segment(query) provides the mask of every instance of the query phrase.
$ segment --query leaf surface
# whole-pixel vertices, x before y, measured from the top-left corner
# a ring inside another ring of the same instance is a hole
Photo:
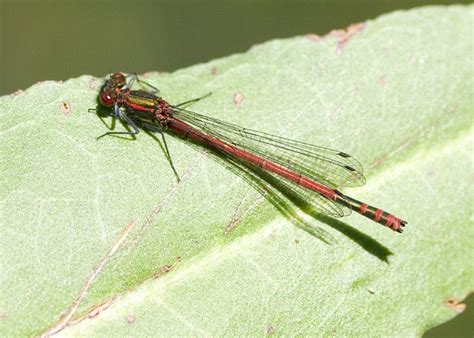
[[[364,187],[345,190],[348,194],[389,211],[410,222],[401,236],[355,214],[339,220],[304,213],[276,193],[263,198],[247,180],[201,150],[172,137],[166,138],[181,181],[177,183],[158,139],[143,132],[133,141],[110,137],[95,139],[107,130],[99,118],[86,110],[95,106],[102,79],[85,76],[62,83],[43,82],[24,91],[0,98],[1,162],[1,224],[0,229],[1,281],[0,328],[1,335],[34,335],[59,331],[66,335],[228,335],[253,335],[269,333],[292,335],[418,335],[456,315],[445,303],[451,298],[462,299],[474,286],[472,206],[473,89],[472,32],[473,6],[424,7],[395,13],[321,37],[313,35],[269,41],[246,52],[168,74],[148,73],[143,79],[159,87],[163,97],[174,104],[211,92],[212,96],[191,106],[196,112],[255,129],[343,151],[363,162],[368,182]],[[125,128],[117,122],[116,130]]]

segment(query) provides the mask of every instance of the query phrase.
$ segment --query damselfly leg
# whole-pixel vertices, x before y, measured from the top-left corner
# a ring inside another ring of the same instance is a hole
[[[212,95],[212,92],[210,92],[200,97],[186,101],[185,101],[173,106],[173,107],[177,108],[180,107],[187,105],[191,105],[195,103]]]
[[[119,132],[113,131],[107,132],[101,135],[96,138],[97,140],[100,139],[105,136],[118,135],[132,135],[133,140],[134,136],[140,132],[140,130],[133,120],[127,115],[125,107],[119,107],[118,104],[115,104],[114,111],[115,112],[112,116],[119,119],[123,121],[133,129],[133,131],[123,132]]]

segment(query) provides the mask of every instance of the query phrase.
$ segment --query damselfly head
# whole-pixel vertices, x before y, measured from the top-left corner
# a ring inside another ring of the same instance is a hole
[[[112,107],[116,103],[117,97],[117,93],[125,86],[126,82],[126,78],[124,74],[120,73],[111,74],[109,79],[106,80],[100,91],[99,100],[102,105],[106,107]]]
[[[106,90],[110,87],[107,87],[105,84],[101,90],[99,97],[99,100],[102,105],[106,107],[111,107],[115,104],[116,100],[115,92],[114,91]]]
[[[116,88],[113,84],[111,79],[108,79],[101,88],[99,96],[99,100],[101,104],[102,105],[106,107],[112,107],[116,102]]]

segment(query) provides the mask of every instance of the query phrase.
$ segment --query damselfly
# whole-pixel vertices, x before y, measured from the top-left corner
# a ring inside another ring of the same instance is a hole
[[[123,134],[138,134],[141,128],[159,132],[168,131],[181,138],[189,140],[227,157],[231,157],[250,167],[258,168],[282,181],[284,186],[309,204],[317,211],[333,217],[344,217],[354,211],[397,232],[402,232],[406,222],[380,209],[359,201],[343,194],[336,189],[345,186],[358,186],[365,183],[362,165],[351,156],[343,152],[300,142],[245,128],[195,113],[182,107],[199,99],[187,101],[177,105],[170,104],[157,95],[158,89],[139,80],[136,76],[114,73],[104,82],[99,95],[100,104],[107,108],[113,108],[111,115],[121,120],[130,126],[132,131],[122,132],[108,132],[100,136]],[[132,90],[132,83],[136,80],[149,86],[149,90],[142,89]]]

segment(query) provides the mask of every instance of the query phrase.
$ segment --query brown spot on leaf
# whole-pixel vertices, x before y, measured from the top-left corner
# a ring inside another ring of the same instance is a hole
[[[163,267],[162,265],[161,271],[164,273],[166,273],[172,270],[173,266],[171,265],[164,265]]]
[[[132,324],[134,323],[136,318],[133,315],[129,314],[128,316],[127,314],[126,320],[128,324]]]
[[[244,100],[244,97],[242,93],[238,92],[233,95],[233,101],[235,106],[239,107]]]
[[[89,89],[94,90],[97,88],[96,85],[97,82],[95,78],[91,78],[88,83],[88,85]]]
[[[267,324],[265,327],[265,334],[270,335],[274,333],[275,331],[275,329],[273,325],[271,324]]]
[[[453,311],[457,313],[463,313],[466,308],[466,304],[454,298],[448,298],[448,299],[444,301],[444,304]]]
[[[352,24],[345,29],[339,30],[334,30],[329,33],[329,36],[334,36],[338,39],[337,47],[336,51],[340,54],[343,50],[352,37],[363,30],[366,26],[366,22],[360,22],[362,23],[358,23]]]
[[[71,106],[67,101],[63,101],[61,104],[61,111],[62,111],[64,116],[69,116],[71,112]]]
[[[175,258],[175,262],[172,264],[166,264],[161,267],[159,271],[153,273],[151,277],[152,279],[156,279],[171,271],[181,260],[181,256],[180,258],[179,256]]]
[[[100,304],[95,306],[86,313],[80,317],[73,319],[69,320],[66,324],[62,329],[63,329],[67,326],[70,326],[80,322],[87,319],[91,319],[96,317],[99,315],[113,304],[118,297],[114,297]]]
[[[308,39],[313,42],[317,42],[321,40],[323,38],[318,35],[313,33],[310,33],[306,35],[307,39]]]
[[[218,74],[217,67],[213,66],[211,69],[211,75],[216,76]]]

